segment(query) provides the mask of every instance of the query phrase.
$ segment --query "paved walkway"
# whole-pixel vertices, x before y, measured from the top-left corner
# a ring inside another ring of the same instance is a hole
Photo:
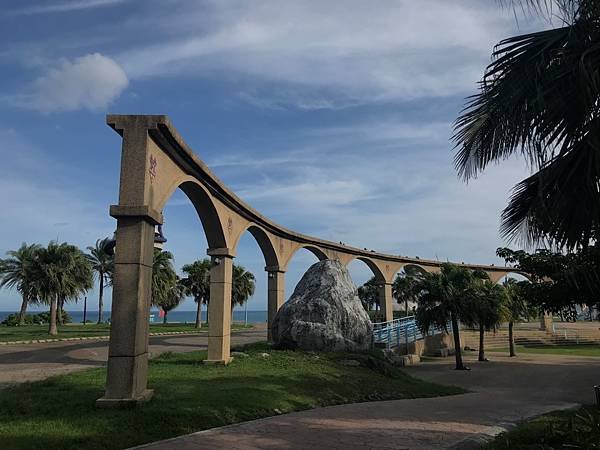
[[[96,341],[60,341],[48,343],[20,344],[15,344],[0,346],[0,386],[23,382],[40,380],[53,375],[61,374],[94,367],[104,366],[107,360],[108,350],[108,341],[104,340]],[[166,352],[187,352],[207,349],[207,333],[198,334],[150,337],[150,352],[154,355]],[[232,345],[238,345],[253,342],[266,340],[266,326],[260,325],[254,329],[236,331],[232,332]]]
[[[567,357],[547,355],[524,355],[515,359],[493,354],[494,362],[480,363],[468,360],[472,371],[452,371],[452,359],[430,362],[406,370],[415,377],[440,383],[458,385],[470,390],[468,394],[428,399],[417,399],[364,403],[323,408],[289,414],[213,429],[143,446],[147,450],[179,449],[298,449],[423,449],[452,448],[461,449],[478,448],[483,440],[522,419],[558,409],[573,407],[578,403],[593,403],[593,385],[600,383],[600,358]]]

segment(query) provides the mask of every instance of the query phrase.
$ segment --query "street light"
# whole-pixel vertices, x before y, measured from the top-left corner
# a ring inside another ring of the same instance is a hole
[[[162,229],[162,225],[158,225],[155,229],[154,238],[154,248],[162,251],[163,247],[167,240],[163,233]],[[115,254],[116,246],[116,230],[113,234],[113,238],[109,242],[106,248],[106,253],[112,256]]]

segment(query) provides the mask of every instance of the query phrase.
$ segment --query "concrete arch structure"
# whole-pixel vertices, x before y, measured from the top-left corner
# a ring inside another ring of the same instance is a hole
[[[439,270],[441,262],[386,254],[354,247],[301,234],[278,225],[249,206],[228,189],[193,152],[179,135],[166,116],[126,115],[108,115],[107,122],[122,138],[122,146],[119,203],[110,207],[110,213],[117,221],[117,250],[115,262],[109,355],[105,396],[97,401],[100,406],[121,405],[145,400],[152,395],[147,387],[148,342],[154,227],[163,222],[162,209],[175,190],[179,188],[186,194],[195,208],[204,229],[209,246],[207,252],[212,262],[209,313],[208,362],[225,364],[230,361],[230,323],[232,263],[239,240],[247,230],[253,235],[263,253],[268,280],[269,327],[276,312],[283,303],[285,292],[285,271],[293,255],[301,248],[306,248],[320,259],[336,259],[347,265],[354,258],[365,262],[381,282],[381,296],[384,300],[386,321],[393,319],[391,284],[396,273],[406,264],[415,264],[427,271]],[[464,265],[469,268],[486,270],[490,275],[501,274],[498,279],[513,269],[481,265]]]

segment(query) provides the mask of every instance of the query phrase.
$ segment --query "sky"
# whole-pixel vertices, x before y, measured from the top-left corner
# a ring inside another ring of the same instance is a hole
[[[500,264],[494,250],[507,244],[499,235],[499,218],[514,185],[530,172],[522,159],[510,159],[486,170],[478,179],[466,183],[459,179],[453,166],[452,125],[469,95],[473,95],[494,46],[502,39],[544,25],[520,20],[493,0],[302,1],[86,0],[0,1],[0,256],[26,242],[66,241],[84,248],[113,233],[117,223],[108,215],[108,205],[117,203],[121,138],[105,124],[105,114],[167,114],[185,140],[222,181],[255,209],[286,227],[310,235],[395,254],[443,260]],[[176,268],[206,256],[206,238],[193,208],[183,193],[176,193],[166,206],[164,232],[168,240],[165,249],[174,253]],[[238,248],[236,262],[256,274],[256,293],[247,306],[251,310],[266,310],[266,278],[264,260],[252,236],[247,232]],[[303,249],[296,254],[286,275],[287,296],[316,257]],[[14,310],[21,304],[18,294],[5,289],[0,292],[0,310]],[[348,266],[355,283],[363,284],[371,275],[366,265],[356,260]],[[90,306],[96,303],[97,289],[89,292]],[[190,298],[179,309],[194,309]],[[81,301],[68,309],[82,309]]]

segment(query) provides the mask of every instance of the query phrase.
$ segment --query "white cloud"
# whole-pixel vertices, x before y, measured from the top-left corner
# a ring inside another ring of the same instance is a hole
[[[128,0],[73,0],[67,2],[43,4],[24,8],[6,11],[3,15],[8,16],[32,15],[36,14],[57,13],[75,11],[101,7],[122,3]]]
[[[304,109],[332,108],[358,104],[450,95],[471,91],[489,59],[492,46],[515,29],[515,23],[511,15],[491,3],[470,1],[450,2],[443,0],[402,0],[373,3],[359,1],[337,2],[281,2],[275,1],[194,3],[182,2],[170,11],[162,11],[152,24],[166,33],[160,43],[130,49],[117,57],[132,78],[179,74],[190,76],[212,76],[219,74],[229,79],[264,82],[263,88],[256,83],[239,97],[257,106],[274,107],[291,104]]]
[[[91,110],[97,110],[106,108],[108,104],[117,98],[128,85],[128,78],[122,68],[112,59],[98,53],[94,53],[77,58],[72,61],[64,59],[60,61],[58,65],[34,81],[30,93],[24,101],[27,106],[44,112],[61,111],[70,111],[83,108]]]

